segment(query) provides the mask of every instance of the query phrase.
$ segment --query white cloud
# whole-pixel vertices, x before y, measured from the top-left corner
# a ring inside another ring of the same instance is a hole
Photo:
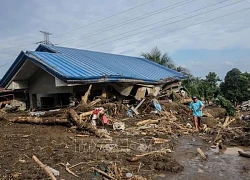
[[[198,61],[190,60],[192,61],[188,61],[191,65],[198,66],[202,65],[203,63]]]
[[[229,61],[224,61],[224,64],[230,66],[234,66],[234,63],[233,63]]]
[[[18,55],[21,50],[33,50],[37,47],[36,42],[43,40],[43,35],[38,31],[43,30],[52,32],[51,41],[54,43],[63,43],[81,36],[86,38],[64,45],[71,47],[79,47],[86,48],[107,42],[109,43],[90,49],[92,50],[137,56],[142,52],[149,52],[154,46],[158,46],[163,52],[168,52],[170,55],[181,50],[198,50],[217,51],[236,48],[241,49],[250,49],[250,42],[247,38],[250,32],[250,23],[248,19],[250,15],[250,10],[212,21],[194,26],[189,26],[197,23],[243,9],[249,6],[250,0],[243,1],[234,5],[223,8],[216,11],[181,21],[177,23],[172,23],[190,16],[229,4],[238,1],[234,0],[183,16],[179,15],[222,1],[214,0],[201,0],[192,2],[174,9],[170,9],[158,14],[103,32],[107,28],[118,23],[125,22],[131,19],[144,16],[146,14],[182,1],[171,0],[167,1],[157,0],[128,12],[88,26],[85,26],[103,18],[146,2],[143,0],[119,0],[99,1],[95,0],[89,1],[75,0],[73,4],[71,1],[52,1],[48,0],[40,1],[5,1],[1,4],[0,11],[0,16],[5,18],[0,19],[1,28],[0,41],[0,65],[10,61],[7,57],[13,56],[13,60]],[[206,71],[210,68],[218,69],[209,63],[204,61],[205,57],[201,57],[198,61],[190,61],[188,56],[186,62],[180,62],[183,66],[192,68],[190,70],[197,72],[193,67],[202,69],[197,74]],[[238,65],[230,60],[224,60],[220,65],[220,70],[224,68],[224,70],[231,66]],[[163,27],[135,35],[133,34],[161,25]],[[7,67],[1,69],[0,77],[6,72]],[[143,27],[160,21],[164,21],[158,24],[144,28]],[[81,26],[83,27],[69,33],[65,33]],[[101,32],[90,37],[86,37],[95,32]],[[93,42],[108,38],[98,44]],[[111,42],[122,37],[127,37],[123,39]],[[127,32],[138,28],[138,30],[128,33]],[[14,46],[20,46],[15,48],[5,49]],[[119,34],[124,34],[116,37],[115,36]],[[215,63],[219,60],[215,58]],[[55,37],[63,33],[63,35]]]

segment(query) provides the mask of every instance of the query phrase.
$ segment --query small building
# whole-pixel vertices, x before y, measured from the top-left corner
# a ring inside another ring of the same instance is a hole
[[[29,103],[32,108],[38,107],[43,108],[60,107],[67,106],[72,98],[79,98],[86,92],[90,84],[92,84],[91,94],[90,99],[96,96],[107,96],[115,98],[119,100],[134,98],[139,100],[148,94],[157,95],[161,88],[173,82],[177,82],[184,77],[183,74],[153,62],[143,58],[120,55],[98,52],[48,45],[39,45],[35,51],[31,51],[21,52],[4,76],[0,83],[4,89],[13,91],[20,90],[28,90],[29,94]]]

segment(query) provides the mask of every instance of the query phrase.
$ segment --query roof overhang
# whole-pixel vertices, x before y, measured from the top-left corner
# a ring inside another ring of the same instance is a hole
[[[186,76],[180,77],[172,77],[170,78],[157,80],[141,79],[136,78],[117,75],[105,75],[90,77],[86,77],[84,78],[80,76],[78,77],[68,77],[64,75],[55,68],[49,65],[44,61],[36,56],[30,52],[21,52],[16,59],[2,79],[0,83],[2,87],[6,88],[13,81],[20,81],[24,80],[29,79],[36,70],[36,68],[41,68],[53,76],[57,78],[61,81],[67,84],[67,86],[81,85],[85,84],[96,83],[111,82],[135,84],[164,84],[175,81],[179,81]],[[57,53],[54,49],[43,45],[39,45],[36,51],[44,52]],[[60,82],[59,84],[64,84]]]

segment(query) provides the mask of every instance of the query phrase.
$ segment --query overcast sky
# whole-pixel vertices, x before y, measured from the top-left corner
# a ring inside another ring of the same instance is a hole
[[[50,39],[52,43],[62,46],[135,56],[140,56],[141,52],[149,52],[152,48],[156,46],[163,52],[167,52],[172,58],[177,65],[183,66],[191,70],[194,75],[203,77],[210,71],[216,72],[220,77],[224,77],[226,72],[234,67],[238,68],[242,71],[249,71],[250,63],[250,42],[249,38],[250,34],[250,9],[243,10],[250,7],[250,0],[155,0],[53,0],[0,0],[0,78],[2,77],[20,52],[20,51],[33,50],[39,45],[35,43],[43,40],[43,36],[39,31],[41,30],[51,32]],[[109,18],[105,18],[118,13],[120,14]],[[234,14],[228,15],[235,12],[239,12]]]

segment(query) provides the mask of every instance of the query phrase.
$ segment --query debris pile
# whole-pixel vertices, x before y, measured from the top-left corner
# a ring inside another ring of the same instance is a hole
[[[250,123],[248,122],[238,122],[230,127],[224,128],[220,128],[218,131],[217,138],[215,139],[218,143],[219,141],[228,146],[250,146]]]
[[[77,134],[73,137],[69,137],[78,151],[86,155],[84,162],[80,162],[75,165],[70,165],[65,162],[60,164],[67,172],[76,177],[88,177],[112,179],[122,179],[126,178],[132,180],[149,179],[154,177],[157,172],[179,172],[183,170],[183,166],[171,157],[171,153],[174,149],[178,137],[184,135],[193,134],[192,120],[189,114],[189,107],[179,101],[173,102],[162,98],[164,94],[160,94],[161,97],[149,96],[145,97],[133,104],[118,102],[110,102],[107,99],[97,98],[92,101],[88,101],[88,97],[90,92],[91,86],[81,100],[80,104],[75,107],[71,107],[64,109],[59,109],[48,111],[29,112],[28,114],[23,113],[9,114],[7,118],[10,122],[40,124],[56,124],[65,125],[71,127],[70,131]],[[222,143],[226,145],[242,145],[249,146],[250,128],[249,123],[245,122],[238,122],[233,118],[228,117],[224,119],[225,113],[224,109],[220,108],[204,111],[204,125],[202,131],[204,134],[204,139],[216,143]],[[201,149],[196,149],[205,160],[207,158]],[[50,172],[49,168],[44,168]],[[57,170],[52,170],[57,173]],[[33,159],[38,162],[36,158]]]

